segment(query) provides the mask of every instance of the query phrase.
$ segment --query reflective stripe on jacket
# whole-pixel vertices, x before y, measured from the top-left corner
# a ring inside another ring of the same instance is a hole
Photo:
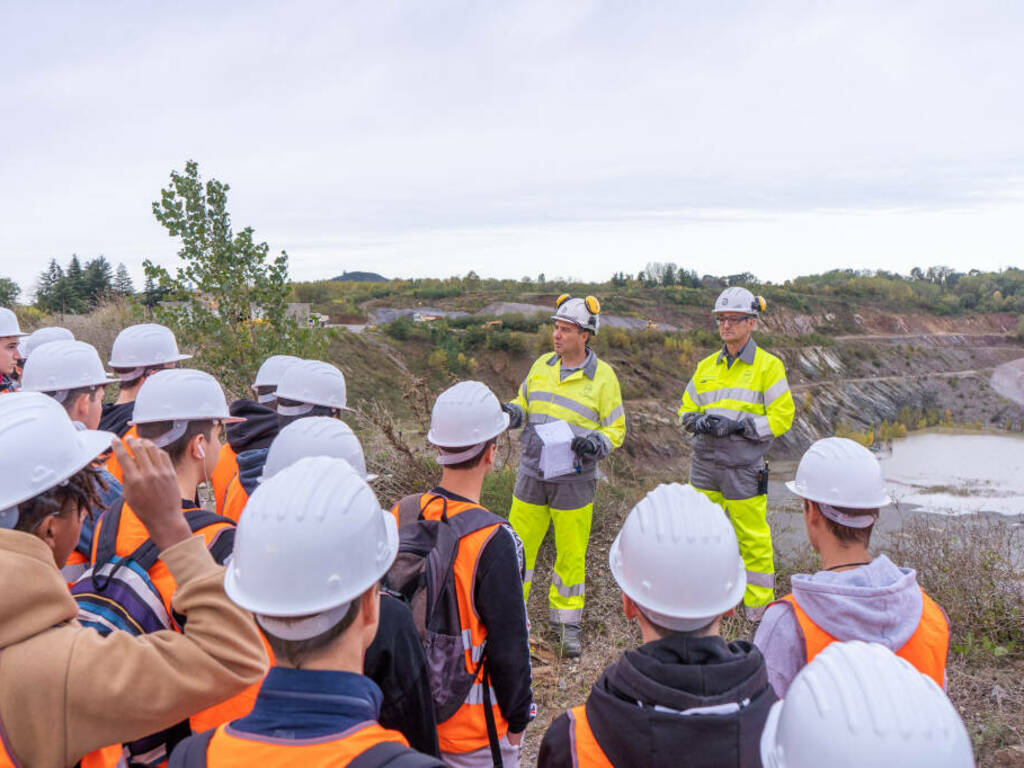
[[[223,515],[228,487],[232,479],[238,473],[237,455],[228,442],[224,442],[221,447],[217,464],[210,478],[217,513]],[[238,517],[232,517],[236,522]]]
[[[596,435],[603,444],[602,456],[621,446],[626,434],[626,423],[619,383],[612,367],[595,356],[582,367],[561,378],[561,360],[558,354],[546,354],[536,360],[521,385],[516,398],[511,402],[522,408],[526,415],[522,440],[521,471],[535,478],[558,481],[589,480],[595,476],[597,459],[589,457],[581,461],[581,472],[559,478],[543,478],[539,469],[541,442],[534,429],[536,425],[558,420],[566,421],[576,436]]]
[[[337,735],[310,739],[284,739],[264,737],[231,729],[228,725],[220,726],[211,738],[207,751],[207,764],[213,768],[225,768],[239,766],[264,766],[268,768],[298,766],[305,768],[324,768],[347,765],[361,754],[380,743],[392,742],[407,746],[407,742],[400,732],[386,729],[371,720]]]
[[[112,451],[105,462],[105,469],[121,483],[124,481],[123,474],[123,470],[116,455]],[[133,425],[125,433],[121,439],[125,442],[128,437],[138,438],[137,427]],[[124,446],[131,452],[128,448],[126,441]]]
[[[572,764],[575,768],[614,768],[597,741],[588,721],[585,704],[568,710],[570,724],[569,731],[571,748]]]
[[[489,746],[483,699],[483,658],[487,637],[487,629],[480,620],[474,604],[475,577],[479,560],[485,546],[502,524],[496,523],[461,538],[454,568],[455,582],[466,669],[468,673],[477,672],[477,676],[462,706],[449,718],[438,725],[438,742],[442,752],[465,753]],[[450,519],[465,510],[481,507],[471,502],[446,499],[433,492],[421,495],[420,503],[423,519],[439,520],[445,511]],[[500,710],[492,687],[491,693],[492,708],[498,739],[504,737],[508,730],[508,722]]]
[[[921,620],[913,635],[895,654],[911,664],[922,673],[930,677],[942,688],[945,684],[945,670],[950,638],[949,621],[941,607],[922,591],[923,604]],[[791,606],[803,635],[807,663],[830,644],[839,640],[813,622],[791,593],[779,600]]]
[[[724,350],[713,353],[699,362],[682,395],[682,402],[678,414],[681,421],[689,414],[706,413],[744,422],[749,426],[745,432],[719,439],[710,435],[694,435],[694,456],[724,466],[743,466],[757,463],[767,450],[772,440],[788,431],[792,425],[795,409],[784,366],[780,359],[762,349],[751,339],[738,357],[729,366]]]

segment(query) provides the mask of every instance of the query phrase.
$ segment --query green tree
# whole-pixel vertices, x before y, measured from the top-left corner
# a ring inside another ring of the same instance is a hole
[[[112,284],[112,292],[123,297],[128,297],[134,295],[134,287],[133,282],[124,264],[119,262]]]
[[[45,312],[60,314],[77,311],[77,298],[65,272],[60,266],[55,259],[51,259],[50,264],[39,276],[36,289],[36,306]]]
[[[162,191],[160,200],[153,203],[153,213],[171,237],[180,238],[181,246],[177,254],[183,264],[174,275],[148,260],[144,264],[149,288],[164,289],[172,303],[154,309],[159,318],[176,326],[193,347],[202,351],[201,360],[235,393],[244,393],[263,359],[272,354],[288,353],[306,357],[321,357],[327,342],[322,331],[303,327],[287,314],[288,281],[286,252],[271,259],[267,243],[255,241],[251,226],[235,232],[227,209],[229,185],[215,179],[201,180],[197,162],[188,161],[183,172],[172,171],[170,185]]]
[[[4,277],[0,277],[0,306],[9,307],[14,304],[21,291],[17,283],[12,279]]]
[[[113,286],[113,275],[110,263],[101,255],[87,263],[84,269],[82,294],[84,302],[89,309],[93,308],[112,292]]]
[[[80,313],[87,307],[87,287],[85,279],[85,273],[76,254],[73,254],[65,272],[66,289],[63,293],[64,305],[62,312]]]

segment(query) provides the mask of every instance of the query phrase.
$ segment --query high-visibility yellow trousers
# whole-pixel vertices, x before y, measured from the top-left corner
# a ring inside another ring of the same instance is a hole
[[[524,599],[528,599],[538,552],[550,526],[553,522],[556,548],[556,557],[549,595],[550,619],[552,623],[567,624],[580,624],[585,600],[585,565],[593,512],[593,501],[574,509],[558,509],[546,504],[529,503],[514,495],[508,520],[523,542],[526,574],[524,585]]]
[[[775,571],[771,533],[767,520],[767,495],[760,495],[745,499],[736,500],[726,499],[720,491],[697,488],[727,512],[735,530],[741,555],[746,567],[747,585],[744,595],[744,605],[755,610],[752,615],[758,619],[764,607],[774,600],[774,587]]]

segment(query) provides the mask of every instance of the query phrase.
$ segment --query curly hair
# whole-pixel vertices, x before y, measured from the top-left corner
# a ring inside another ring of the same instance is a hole
[[[32,533],[47,516],[61,514],[69,500],[74,502],[76,510],[85,507],[91,512],[105,510],[100,494],[109,488],[99,469],[90,464],[60,484],[18,505],[18,520],[14,530]]]

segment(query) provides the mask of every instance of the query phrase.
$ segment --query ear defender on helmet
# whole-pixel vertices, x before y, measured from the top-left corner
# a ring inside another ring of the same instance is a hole
[[[587,296],[585,299],[585,305],[588,311],[592,314],[596,315],[600,313],[600,304],[597,298],[593,296]]]
[[[766,301],[763,296],[757,295],[754,300],[751,308],[756,312],[762,312],[766,311],[767,305]]]
[[[556,298],[555,305],[556,309],[560,307],[563,303],[571,298],[571,294],[565,293]]]

